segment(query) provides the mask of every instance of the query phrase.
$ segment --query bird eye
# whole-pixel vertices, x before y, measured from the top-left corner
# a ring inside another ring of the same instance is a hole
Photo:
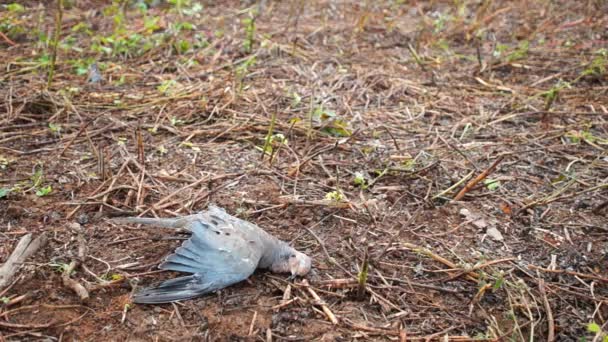
[[[297,255],[293,254],[289,256],[292,258],[295,258],[296,256]]]

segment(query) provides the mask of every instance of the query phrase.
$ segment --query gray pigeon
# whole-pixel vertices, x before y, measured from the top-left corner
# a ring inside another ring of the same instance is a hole
[[[153,304],[164,303],[193,298],[218,290],[247,279],[258,268],[267,269],[279,273],[290,272],[292,276],[304,276],[311,270],[311,258],[271,235],[256,225],[227,214],[223,209],[210,205],[208,210],[193,215],[165,219],[130,217],[113,219],[118,222],[154,225],[167,228],[185,229],[192,233],[191,237],[187,240],[159,265],[159,269],[191,273],[191,275],[165,281],[155,286],[147,288],[135,294],[133,299],[135,303]]]

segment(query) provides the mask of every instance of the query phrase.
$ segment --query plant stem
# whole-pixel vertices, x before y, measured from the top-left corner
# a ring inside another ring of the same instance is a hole
[[[51,59],[48,72],[47,89],[51,86],[55,72],[57,56],[57,48],[60,36],[62,23],[63,5],[63,0],[57,0],[57,12],[55,20],[55,30],[52,43]]]

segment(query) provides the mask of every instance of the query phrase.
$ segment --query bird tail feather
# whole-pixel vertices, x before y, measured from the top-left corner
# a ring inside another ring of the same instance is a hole
[[[134,295],[133,300],[134,303],[143,304],[159,304],[189,299],[211,292],[215,290],[212,283],[203,283],[201,277],[198,275],[192,275],[177,278],[165,281],[155,286],[144,289]]]

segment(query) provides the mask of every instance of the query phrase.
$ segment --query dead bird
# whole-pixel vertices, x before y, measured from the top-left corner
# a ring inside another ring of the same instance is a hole
[[[218,290],[247,279],[257,268],[268,269],[277,273],[291,273],[291,277],[307,275],[311,268],[311,258],[271,235],[256,225],[227,214],[224,209],[210,205],[208,210],[192,215],[174,218],[143,218],[137,217],[115,218],[115,222],[155,225],[161,227],[187,230],[193,235],[189,238],[159,265],[159,269],[190,273],[192,274],[165,281],[136,293],[133,299],[134,303],[153,304],[164,303],[194,298]]]

